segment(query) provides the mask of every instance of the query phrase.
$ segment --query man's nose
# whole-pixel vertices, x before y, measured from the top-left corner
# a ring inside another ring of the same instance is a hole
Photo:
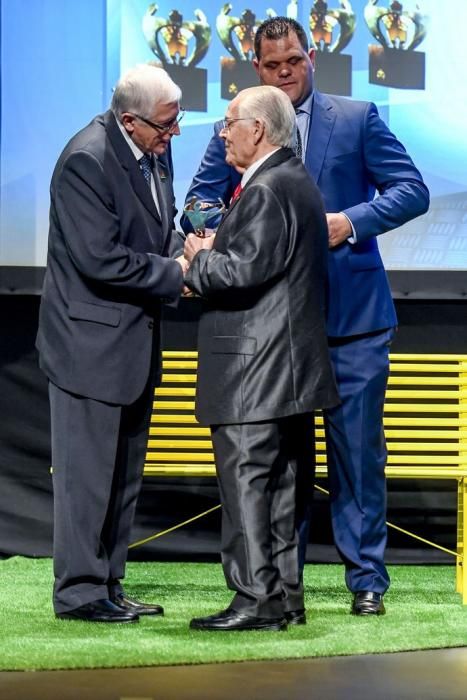
[[[279,73],[281,76],[289,75],[290,73],[290,67],[288,64],[284,64],[280,66],[280,70]]]

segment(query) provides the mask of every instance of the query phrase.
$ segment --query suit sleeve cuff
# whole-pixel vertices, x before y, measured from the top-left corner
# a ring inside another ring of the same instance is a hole
[[[349,217],[344,212],[340,212],[346,217],[351,227],[352,233],[347,239],[347,243],[354,244],[358,242],[357,235],[353,224]]]

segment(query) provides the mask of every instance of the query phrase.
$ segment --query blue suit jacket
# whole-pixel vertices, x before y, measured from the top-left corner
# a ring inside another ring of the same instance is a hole
[[[350,218],[356,232],[357,243],[346,242],[329,251],[327,324],[328,336],[343,337],[371,332],[396,325],[397,321],[389,285],[377,245],[376,236],[401,225],[426,211],[429,204],[429,194],[421,175],[402,145],[382,121],[374,104],[314,92],[313,112],[304,165],[316,181],[321,192],[326,212],[343,212]],[[204,201],[215,202],[219,197],[227,204],[241,176],[225,162],[224,141],[218,136],[221,126],[219,122],[188,193],[187,200],[194,196]],[[190,230],[189,222],[182,217],[182,225],[185,231]]]

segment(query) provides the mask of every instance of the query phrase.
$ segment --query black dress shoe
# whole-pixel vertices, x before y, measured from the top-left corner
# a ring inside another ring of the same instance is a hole
[[[121,593],[111,597],[111,601],[120,608],[127,611],[136,613],[138,615],[164,615],[164,610],[162,606],[155,604],[146,604],[137,600],[130,598],[123,593]]]
[[[306,614],[304,609],[299,610],[291,611],[286,611],[284,614],[285,619],[289,625],[302,625],[306,624]]]
[[[359,591],[354,594],[354,598],[352,606],[351,613],[355,615],[385,615],[385,609],[383,601],[383,594],[370,591]]]
[[[191,629],[220,631],[249,630],[279,631],[287,629],[287,622],[285,618],[266,618],[251,616],[231,609],[227,609],[214,615],[191,619],[190,626]]]
[[[121,608],[108,599],[100,599],[81,606],[72,610],[64,612],[56,613],[56,618],[67,619],[75,619],[93,622],[104,622],[121,623],[138,622],[139,616],[134,612]]]

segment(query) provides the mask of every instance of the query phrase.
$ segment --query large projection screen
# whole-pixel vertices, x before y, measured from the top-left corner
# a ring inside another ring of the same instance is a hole
[[[27,3],[1,1],[1,106],[0,291],[38,291],[46,260],[50,177],[57,157],[69,138],[109,105],[112,89],[120,73],[134,64],[154,60],[167,61],[182,85],[187,109],[181,136],[173,139],[176,196],[180,207],[212,131],[212,122],[224,116],[229,98],[244,80],[256,81],[249,60],[249,35],[244,24],[257,22],[273,14],[295,16],[322,48],[333,47],[345,34],[347,43],[340,52],[319,52],[316,75],[319,89],[375,102],[384,120],[402,141],[423,174],[432,196],[429,213],[397,230],[379,237],[379,244],[396,296],[457,297],[465,295],[467,262],[467,87],[465,76],[467,9],[466,0],[419,0],[401,3],[405,13],[398,23],[380,23],[382,42],[370,31],[377,10],[382,14],[399,4],[388,0],[359,0],[327,2],[331,16],[313,35],[310,25],[311,12],[326,3],[244,0],[224,5],[221,1],[161,0],[156,5],[143,0],[84,0],[80,4],[58,0],[31,0]],[[176,36],[177,21],[182,35],[168,47],[167,36]],[[392,41],[395,46],[415,44],[407,49],[381,46]]]

